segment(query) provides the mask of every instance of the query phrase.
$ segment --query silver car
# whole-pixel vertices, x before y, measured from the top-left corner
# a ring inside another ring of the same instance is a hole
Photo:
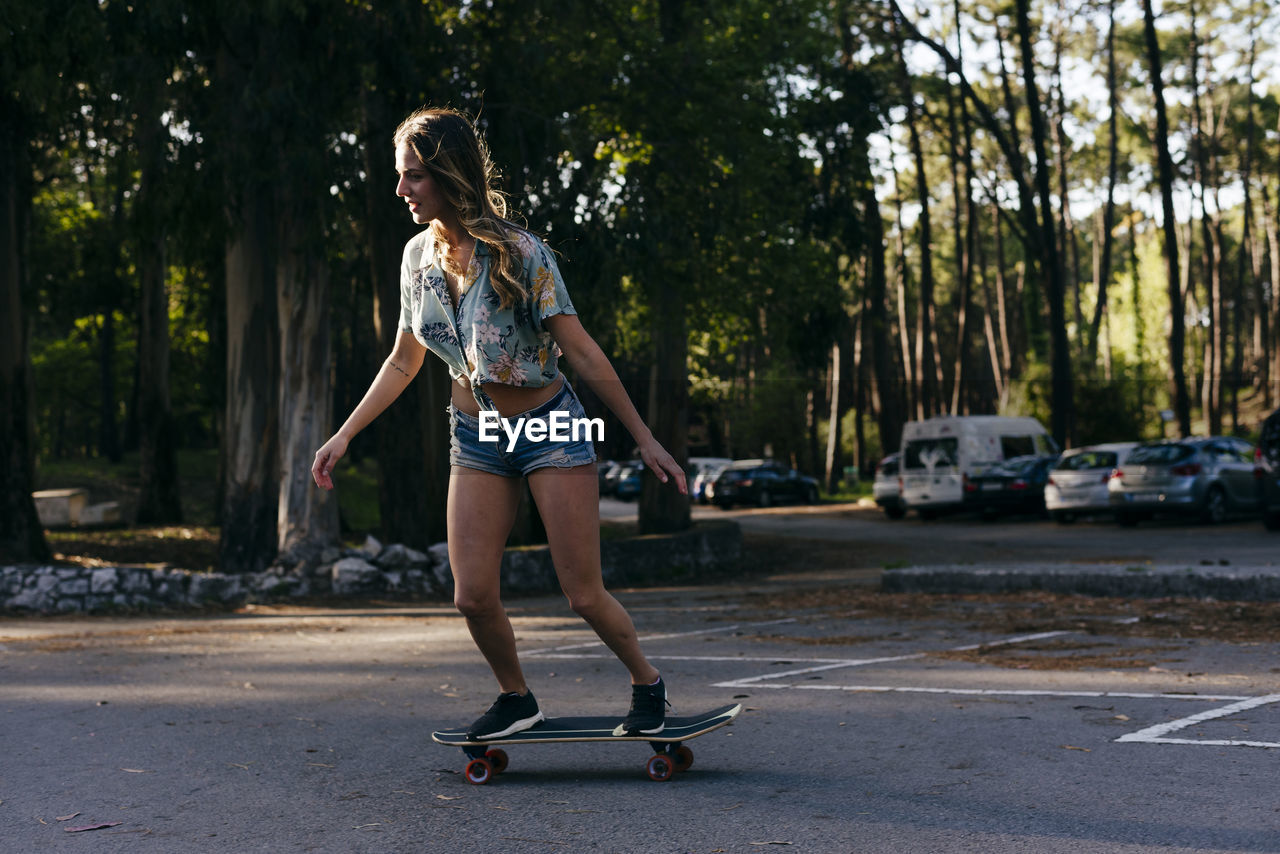
[[[1046,510],[1053,519],[1061,523],[1070,523],[1080,516],[1099,513],[1110,514],[1112,510],[1108,486],[1114,471],[1123,464],[1137,442],[1101,444],[1066,450],[1050,475],[1044,492]]]
[[[1119,523],[1129,525],[1158,513],[1175,513],[1198,516],[1208,523],[1218,523],[1234,512],[1256,513],[1259,508],[1258,490],[1255,482],[1254,446],[1237,438],[1215,436],[1149,443],[1136,447],[1108,483],[1110,501]]]
[[[901,494],[901,481],[899,477],[899,466],[900,454],[896,452],[884,457],[876,467],[872,491],[873,500],[881,507],[890,519],[900,519],[905,516],[906,507]]]

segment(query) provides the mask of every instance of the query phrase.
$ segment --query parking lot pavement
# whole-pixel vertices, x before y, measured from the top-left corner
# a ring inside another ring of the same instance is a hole
[[[783,847],[801,851],[1155,852],[1280,850],[1272,782],[1280,735],[1280,686],[1275,641],[1264,631],[1214,640],[1204,612],[1137,609],[1124,601],[887,595],[811,577],[806,585],[771,576],[731,585],[623,592],[648,652],[667,678],[678,714],[740,701],[747,709],[734,726],[691,742],[695,764],[668,784],[647,780],[645,745],[511,745],[511,768],[486,787],[467,785],[460,753],[429,742],[430,730],[468,720],[491,701],[494,687],[461,622],[447,606],[343,609],[262,608],[205,619],[0,620],[0,707],[8,748],[0,772],[0,837],[5,851],[333,851],[755,851]],[[530,682],[548,714],[621,713],[627,702],[625,674],[559,598],[514,601],[513,617]],[[67,827],[120,824],[72,834]]]

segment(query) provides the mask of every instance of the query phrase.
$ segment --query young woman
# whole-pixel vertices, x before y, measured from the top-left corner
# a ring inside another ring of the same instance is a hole
[[[531,727],[544,718],[523,677],[511,624],[499,596],[501,559],[522,492],[519,479],[525,477],[544,522],[558,579],[572,609],[584,619],[630,672],[633,702],[617,734],[652,735],[664,729],[666,690],[658,671],[644,658],[630,615],[603,586],[600,556],[597,479],[594,448],[588,438],[559,431],[538,442],[539,431],[523,430],[514,438],[493,428],[494,412],[509,422],[584,418],[583,408],[557,363],[563,357],[630,432],[649,471],[687,495],[685,473],[643,423],[605,354],[580,323],[549,248],[539,239],[508,220],[505,198],[495,187],[495,171],[483,141],[465,115],[447,109],[427,109],[408,116],[394,135],[398,195],[404,199],[415,223],[428,226],[407,243],[401,267],[401,323],[394,347],[362,400],[336,434],[317,451],[311,473],[319,487],[332,489],[331,472],[355,435],[377,417],[415,377],[429,349],[447,363],[452,377],[450,475],[447,511],[448,550],[455,584],[455,603],[499,684],[501,696],[468,732],[476,740],[496,738]]]

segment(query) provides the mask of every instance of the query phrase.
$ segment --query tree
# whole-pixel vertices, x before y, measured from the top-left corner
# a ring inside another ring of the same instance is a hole
[[[1073,388],[1069,347],[1066,328],[1064,275],[1055,234],[1055,217],[1051,192],[1044,120],[1036,80],[1030,28],[1029,0],[1018,0],[1016,7],[1017,26],[1021,49],[1023,75],[1036,159],[1035,180],[1040,201],[1041,267],[1047,278],[1047,298],[1050,316],[1051,364],[1051,401],[1052,435],[1062,447],[1068,446],[1072,437],[1072,420],[1074,416]]]
[[[1155,151],[1163,217],[1164,253],[1170,310],[1169,353],[1169,376],[1175,415],[1181,436],[1191,435],[1190,401],[1186,384],[1184,361],[1185,320],[1180,281],[1179,254],[1173,196],[1174,169],[1169,147],[1169,123],[1163,88],[1161,55],[1151,0],[1142,0],[1145,44],[1155,108],[1155,131],[1152,141]]]

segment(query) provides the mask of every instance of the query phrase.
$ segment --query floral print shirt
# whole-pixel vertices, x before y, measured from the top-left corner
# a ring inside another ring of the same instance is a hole
[[[497,409],[481,387],[490,382],[533,388],[546,387],[558,377],[557,359],[562,353],[542,321],[556,314],[576,314],[550,249],[539,238],[522,230],[515,232],[523,260],[523,281],[528,297],[504,309],[490,281],[490,266],[494,256],[486,244],[478,240],[461,288],[456,314],[442,268],[433,255],[429,230],[422,231],[407,243],[401,265],[401,328],[445,361],[454,380],[466,376],[482,409]]]

